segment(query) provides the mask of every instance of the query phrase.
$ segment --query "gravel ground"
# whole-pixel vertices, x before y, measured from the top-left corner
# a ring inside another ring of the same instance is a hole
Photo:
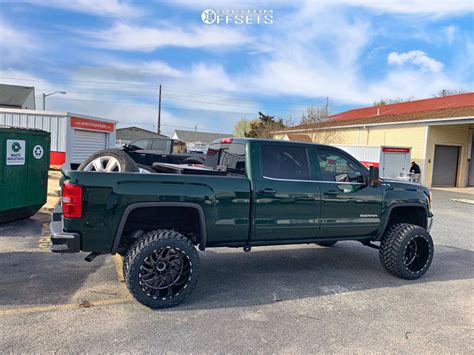
[[[421,280],[405,281],[387,274],[380,265],[377,251],[355,242],[338,243],[335,247],[295,246],[253,248],[252,253],[244,253],[239,249],[211,249],[201,254],[201,279],[193,294],[182,306],[163,311],[152,311],[131,300],[119,275],[120,260],[109,256],[96,258],[92,263],[83,262],[84,254],[58,255],[48,252],[48,216],[39,214],[29,220],[0,226],[0,353],[61,351],[66,352],[114,352],[239,353],[250,352],[269,353],[336,352],[473,353],[474,295],[474,205],[451,201],[452,197],[472,199],[473,196],[435,190],[433,208],[436,220],[432,233],[435,243],[436,252],[431,269]]]

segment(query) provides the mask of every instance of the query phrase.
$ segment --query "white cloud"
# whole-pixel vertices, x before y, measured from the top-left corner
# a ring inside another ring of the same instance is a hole
[[[451,25],[443,28],[443,32],[445,36],[446,40],[446,42],[450,45],[453,43],[456,37],[458,31],[456,26],[452,25]]]
[[[138,7],[132,4],[128,1],[118,0],[102,0],[98,1],[84,0],[50,0],[46,1],[42,0],[22,0],[25,2],[31,3],[32,5],[56,8],[83,13],[99,16],[110,17],[136,17],[141,15],[145,12]]]
[[[337,5],[346,6],[351,6],[361,8],[365,8],[377,12],[412,15],[424,15],[445,16],[455,14],[469,13],[474,11],[472,0],[466,0],[446,1],[440,0],[436,1],[430,0],[412,0],[408,1],[404,0],[321,0],[317,1],[309,0],[304,1],[308,7],[337,6]]]
[[[428,56],[425,52],[418,50],[412,50],[412,51],[401,53],[396,52],[392,52],[389,54],[387,59],[389,64],[399,65],[401,66],[407,64],[413,64],[420,67],[424,71],[436,72],[440,72],[444,67],[443,63],[432,58]]]
[[[43,92],[42,89],[49,88],[53,88],[54,86],[51,82],[36,75],[35,74],[19,70],[11,69],[6,69],[0,68],[0,79],[1,83],[5,84],[22,86],[26,86],[35,87],[35,92],[37,95]],[[63,87],[57,87],[56,91],[57,90],[63,90]],[[36,107],[39,108],[39,102],[36,102]]]
[[[19,60],[25,58],[38,48],[33,37],[27,32],[14,27],[2,17],[0,15],[0,51],[1,55],[0,62],[1,67],[4,68],[8,65],[18,63]]]
[[[119,59],[107,57],[107,58],[96,61],[95,66],[86,68],[91,72],[97,72],[93,75],[98,75],[107,79],[117,80],[116,79],[122,80],[127,78],[136,79],[142,77],[144,78],[152,76],[177,77],[181,77],[184,75],[183,71],[176,68],[161,60],[150,60],[135,62]]]
[[[101,48],[121,50],[131,50],[149,52],[166,46],[192,48],[209,47],[230,48],[250,43],[253,39],[241,29],[214,26],[210,27],[200,26],[190,27],[186,29],[179,27],[174,27],[169,24],[165,24],[161,26],[163,28],[136,26],[123,23],[118,23],[111,28],[104,31],[88,32],[84,33],[92,39],[90,44],[96,47]]]
[[[199,111],[210,110],[245,114],[256,113],[259,109],[256,101],[249,99],[234,98],[235,92],[240,92],[241,87],[236,84],[220,64],[194,63],[190,69],[178,69],[160,61],[146,62],[132,62],[114,61],[109,59],[107,66],[87,67],[81,67],[70,76],[71,81],[79,83],[75,89],[85,93],[89,92],[100,97],[107,97],[116,100],[131,98],[152,101],[156,101],[157,97],[159,84],[163,84],[163,99],[164,105],[200,112],[199,115],[210,115]],[[82,83],[88,83],[86,89]]]

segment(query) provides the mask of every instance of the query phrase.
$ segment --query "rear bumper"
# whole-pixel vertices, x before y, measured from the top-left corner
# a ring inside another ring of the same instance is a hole
[[[63,231],[63,224],[61,207],[59,204],[54,210],[52,216],[52,220],[50,224],[51,242],[52,242],[51,251],[57,253],[74,253],[80,251],[80,235],[77,233],[69,233]]]

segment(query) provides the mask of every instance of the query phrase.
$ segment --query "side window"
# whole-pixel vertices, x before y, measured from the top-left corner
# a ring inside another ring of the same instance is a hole
[[[151,150],[158,151],[166,153],[168,153],[169,149],[168,151],[169,140],[163,139],[152,139],[151,142],[152,142],[151,146]]]
[[[211,167],[215,169],[225,167],[226,171],[236,174],[242,175],[246,175],[245,158],[245,144],[237,143],[227,144],[219,144],[214,143],[208,148],[205,163],[205,165]]]
[[[349,157],[337,151],[328,149],[318,149],[319,161],[321,178],[323,181],[342,182],[363,182],[364,178],[364,173],[360,167]]]
[[[219,165],[225,166],[228,172],[244,175],[246,174],[245,165],[245,144],[232,143],[227,149],[222,149],[220,154]]]
[[[140,139],[138,140],[133,142],[129,145],[132,145],[138,149],[142,150],[146,150],[148,149],[148,145],[149,141],[148,139]]]
[[[284,179],[303,180],[310,180],[310,174],[307,151],[304,147],[273,145],[262,145],[262,176],[267,177]]]

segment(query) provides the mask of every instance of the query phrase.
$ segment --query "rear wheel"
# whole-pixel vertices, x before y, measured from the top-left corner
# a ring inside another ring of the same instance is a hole
[[[144,238],[136,242],[130,249],[125,257],[123,266],[126,283],[129,290],[137,301],[151,308],[165,308],[174,306],[182,302],[189,296],[196,285],[198,280],[200,263],[198,253],[189,239],[177,232],[170,230],[156,230],[146,234]]]
[[[434,247],[432,239],[429,233],[423,227],[405,223],[395,223],[388,227],[382,239],[379,251],[380,260],[385,270],[394,275],[404,279],[416,279],[422,276],[429,268],[433,259]]]
[[[116,149],[114,150],[106,150],[100,151],[88,157],[84,162],[80,164],[78,170],[82,171],[97,172],[138,172],[139,170],[136,163],[124,152],[121,150]]]

